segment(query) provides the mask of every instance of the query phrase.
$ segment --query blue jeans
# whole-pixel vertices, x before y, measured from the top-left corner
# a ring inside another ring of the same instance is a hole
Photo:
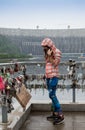
[[[52,77],[54,78],[48,78],[46,79],[47,87],[49,93],[49,97],[52,101],[53,109],[54,107],[54,112],[62,112],[62,110],[59,102],[56,95],[56,89],[58,82],[58,78],[56,77]]]

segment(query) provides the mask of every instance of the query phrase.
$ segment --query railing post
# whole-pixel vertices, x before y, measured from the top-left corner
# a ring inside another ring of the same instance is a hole
[[[76,96],[75,95],[75,91],[76,87],[77,83],[76,85],[77,81],[76,72],[76,68],[78,68],[77,64],[76,64],[75,60],[69,59],[69,66],[71,73],[72,83],[73,95],[73,103],[75,103]]]
[[[7,111],[6,98],[6,94],[3,98],[2,105],[2,123],[7,123],[8,121]]]
[[[73,103],[75,103],[75,96],[76,98],[75,91],[75,87],[71,88],[73,89]]]

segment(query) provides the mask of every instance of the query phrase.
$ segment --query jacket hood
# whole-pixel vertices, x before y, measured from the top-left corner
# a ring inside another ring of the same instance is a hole
[[[50,38],[46,38],[42,41],[41,45],[42,47],[46,46],[50,47],[53,51],[53,53],[56,49],[56,48],[53,42]]]

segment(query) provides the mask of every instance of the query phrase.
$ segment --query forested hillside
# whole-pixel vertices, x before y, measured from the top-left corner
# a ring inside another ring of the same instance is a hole
[[[18,58],[18,55],[29,56],[29,55],[38,56],[43,55],[43,50],[41,46],[41,43],[44,38],[48,37],[52,39],[56,46],[56,47],[60,49],[62,53],[85,53],[85,29],[67,29],[57,30],[53,30],[41,29],[43,30],[38,29],[32,30],[34,29],[6,29],[0,28],[0,57],[2,54],[7,55],[7,54],[13,56],[11,55],[16,55]]]
[[[19,54],[19,48],[13,44],[12,45],[12,41],[6,36],[4,36],[0,35],[0,54]]]

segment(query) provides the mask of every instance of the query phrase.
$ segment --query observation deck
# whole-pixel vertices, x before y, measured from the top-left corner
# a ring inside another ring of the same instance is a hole
[[[29,75],[28,84],[27,90],[32,94],[32,98],[31,99],[28,103],[24,112],[22,107],[16,99],[16,98],[13,97],[12,100],[12,105],[14,106],[14,110],[11,111],[11,113],[7,113],[8,122],[7,123],[3,123],[2,120],[2,105],[0,105],[0,130],[41,130],[48,130],[46,129],[53,130],[85,130],[85,92],[84,94],[85,86],[84,72],[85,68],[84,63],[82,67],[77,70],[80,71],[83,73],[83,80],[81,76],[76,78],[79,78],[77,83],[75,87],[71,86],[72,82],[72,79],[69,80],[69,78],[67,74],[66,76],[67,70],[67,68],[65,64],[62,68],[65,73],[61,76],[62,78],[59,82],[58,86],[59,88],[57,95],[60,101],[65,117],[64,123],[59,125],[53,125],[53,123],[49,121],[46,120],[46,117],[50,114],[51,110],[51,102],[47,97],[47,93],[46,89],[44,85],[44,81],[42,81],[42,75],[40,72],[43,72],[42,68],[43,70],[42,63],[40,66],[40,63],[30,63],[30,66],[27,62],[28,67],[29,66],[27,69],[28,73],[30,70],[33,71],[33,70],[30,69],[31,65],[35,65],[33,67],[36,72],[35,76],[31,73],[27,75]],[[16,77],[17,74],[19,75],[23,73],[20,72],[18,73],[14,75]],[[64,67],[65,67],[66,71],[64,71]],[[21,64],[25,64],[27,63],[23,63]],[[70,90],[70,94],[69,92],[68,90]],[[5,65],[8,66],[9,64]],[[37,68],[38,66],[38,70]],[[81,63],[80,64],[81,66]],[[60,67],[61,69],[61,66]],[[40,68],[40,71],[39,70]],[[64,91],[65,90],[67,91]],[[80,93],[81,92],[83,93]],[[81,96],[82,95],[84,96]]]

